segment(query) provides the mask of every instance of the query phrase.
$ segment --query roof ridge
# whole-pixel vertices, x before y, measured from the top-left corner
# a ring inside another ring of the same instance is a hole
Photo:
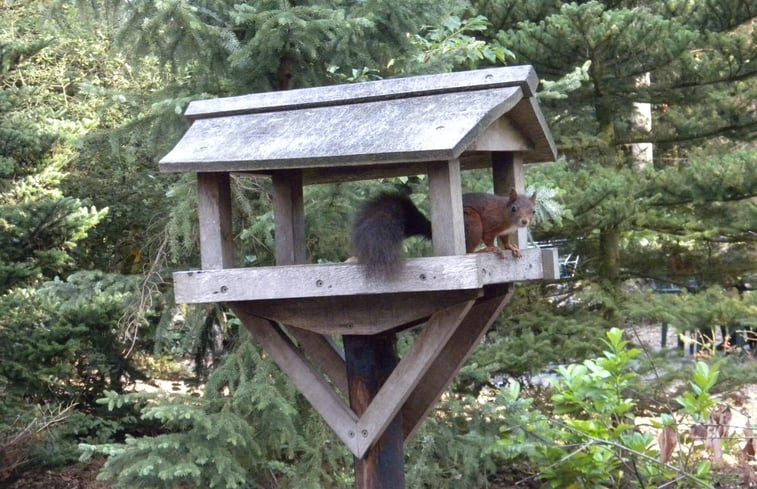
[[[473,91],[517,86],[521,88],[525,97],[533,97],[538,84],[538,78],[532,65],[518,65],[469,71],[395,78],[350,84],[342,84],[282,91],[258,93],[238,96],[192,101],[184,115],[191,120],[236,115],[354,104],[375,101],[415,97],[455,92]]]

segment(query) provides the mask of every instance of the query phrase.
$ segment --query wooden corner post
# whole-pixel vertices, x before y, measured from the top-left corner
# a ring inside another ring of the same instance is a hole
[[[399,362],[396,347],[397,339],[395,334],[390,331],[375,335],[343,335],[349,392],[349,402],[351,408],[359,418],[366,412],[379,391],[393,372]],[[380,437],[362,457],[356,456],[354,462],[356,489],[403,489],[405,485],[404,462],[404,449],[401,418],[394,415]],[[359,427],[355,433],[358,443],[369,436],[367,429]]]
[[[274,172],[272,176],[273,190],[273,204],[275,232],[275,252],[276,266],[284,265],[303,264],[307,262],[303,191],[303,178],[302,171],[293,170]]]
[[[198,173],[198,207],[201,261],[202,269],[207,270],[223,269],[233,267],[233,247],[231,219],[231,201],[230,178],[229,173],[223,172],[216,173]]]
[[[434,252],[435,256],[444,256],[465,254],[465,242],[461,182],[461,168],[459,159],[454,159],[444,163],[435,163],[429,164],[428,172],[429,182],[429,191],[431,203],[432,237]]]

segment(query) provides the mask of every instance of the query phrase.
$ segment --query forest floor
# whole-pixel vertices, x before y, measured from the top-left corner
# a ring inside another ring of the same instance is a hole
[[[83,464],[79,463],[61,468],[37,471],[33,470],[26,471],[20,478],[8,483],[0,483],[0,489],[109,489],[113,486],[108,482],[96,480],[97,475],[105,461],[102,457]],[[739,408],[730,424],[734,426],[739,426],[747,421],[747,416],[757,420],[757,385],[742,386],[739,392],[734,394],[739,400]],[[647,349],[658,352],[661,348],[661,329],[658,325],[637,328],[635,332],[631,331],[631,342],[640,344]],[[726,489],[733,489],[756,486],[746,486],[741,482],[742,478],[735,474],[740,473],[735,461],[727,461],[728,465],[722,469],[734,473],[734,486],[727,483],[719,483],[715,487]],[[674,328],[670,328],[666,340],[666,348],[671,350],[676,348],[677,337]],[[509,489],[516,486],[508,485],[499,485],[494,482],[491,489]],[[682,362],[693,361],[687,350],[685,355],[678,356]],[[175,383],[166,382],[167,389],[176,389]]]

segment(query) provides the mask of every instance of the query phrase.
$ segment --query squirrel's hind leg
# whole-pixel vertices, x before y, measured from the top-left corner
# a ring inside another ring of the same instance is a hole
[[[466,253],[472,253],[482,241],[483,225],[481,217],[477,211],[468,207],[464,207],[464,227],[465,233]]]

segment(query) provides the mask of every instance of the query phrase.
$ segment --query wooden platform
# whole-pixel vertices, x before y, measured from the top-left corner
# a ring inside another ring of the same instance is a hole
[[[525,249],[521,258],[516,258],[507,253],[504,259],[492,253],[477,253],[462,255],[409,259],[397,280],[367,280],[362,265],[348,263],[186,271],[174,273],[175,295],[178,303],[244,302],[246,312],[321,334],[376,334],[428,316],[441,308],[478,297],[486,285],[558,278],[556,249]]]

